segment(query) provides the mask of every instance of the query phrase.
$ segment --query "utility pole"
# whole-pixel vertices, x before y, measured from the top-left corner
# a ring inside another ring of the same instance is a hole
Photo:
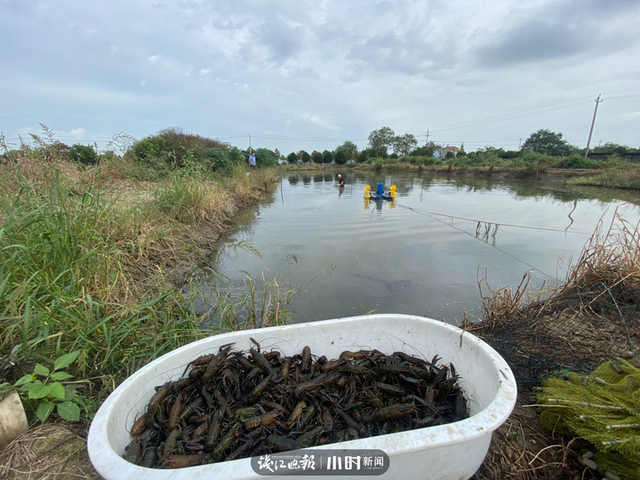
[[[593,116],[589,135],[586,149],[585,154],[585,158],[587,158],[588,157],[589,149],[596,117],[597,112],[599,103],[603,102],[600,99],[601,95],[600,93],[595,101],[595,107]]]
[[[251,154],[252,150],[251,139],[250,132],[248,135],[249,139],[250,147],[249,153]]]
[[[519,144],[518,151],[520,151],[523,138],[521,137],[519,140]]]
[[[425,146],[427,146],[429,142],[430,132],[429,128],[426,133],[426,141]]]

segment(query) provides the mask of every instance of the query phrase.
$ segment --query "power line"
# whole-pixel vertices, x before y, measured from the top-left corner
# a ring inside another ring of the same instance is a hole
[[[583,100],[573,100],[572,103],[564,102],[558,104],[532,109],[524,110],[520,112],[509,114],[505,114],[491,117],[487,117],[468,122],[462,123],[454,126],[432,129],[435,132],[452,130],[464,128],[468,128],[473,126],[490,123],[495,123],[544,113],[548,113],[562,109],[586,104],[587,102]]]
[[[459,217],[438,214],[430,215],[430,212],[423,212],[408,206],[396,203],[397,206],[404,208],[419,214],[424,215],[440,223],[465,234],[477,240],[482,241],[481,239],[476,236],[475,237],[470,233],[463,229],[453,225],[453,222],[449,223],[437,217],[440,216],[447,217],[453,219]],[[486,243],[491,247],[503,253],[528,266],[532,270],[534,270],[549,278],[554,279],[552,276],[544,272],[527,262],[494,244]],[[482,222],[478,221],[478,225]],[[501,225],[499,224],[491,224],[494,225]]]
[[[602,92],[603,95],[615,93],[624,93],[632,91],[639,91],[640,89],[640,88],[633,88],[635,89],[622,90],[614,91]]]
[[[344,143],[344,138],[336,139],[338,138],[321,138],[299,137],[291,137],[274,135],[266,134],[254,134],[253,136],[256,138],[271,139],[279,140],[302,141],[332,142]],[[349,140],[355,142],[364,141],[368,141],[368,138],[358,138],[358,139]]]
[[[629,95],[610,97],[606,98],[607,101],[620,99],[631,98],[640,97],[640,94],[635,94],[633,95]]]
[[[432,132],[440,132],[471,127],[482,124],[493,123],[544,113],[549,113],[557,110],[587,104],[584,99],[593,97],[587,96],[537,107],[533,107],[515,112],[486,117],[450,126],[427,130],[427,132],[413,135],[417,138],[425,138],[427,143],[432,136]],[[314,137],[310,136],[301,137],[281,135],[269,133],[256,133],[252,137],[267,140],[343,143],[343,138]],[[113,137],[80,137],[69,135],[54,135],[55,140],[68,140],[82,142],[107,142],[112,141]],[[247,133],[226,133],[219,135],[208,134],[206,136],[220,140],[230,140],[246,138]],[[468,145],[473,146],[493,144],[510,145],[517,145],[511,141],[498,142],[494,141],[477,141],[464,141]],[[640,94],[630,94],[604,98],[608,100],[613,100],[640,97]],[[605,94],[634,92],[640,90],[640,88],[605,92]],[[8,142],[21,140],[17,134],[6,138]],[[460,143],[460,140],[439,140],[439,142],[455,144]],[[369,138],[359,138],[350,141],[359,142],[367,142]],[[30,134],[24,134],[23,139],[29,139]],[[574,143],[574,145],[585,145],[582,143]],[[631,144],[635,142],[623,142]]]

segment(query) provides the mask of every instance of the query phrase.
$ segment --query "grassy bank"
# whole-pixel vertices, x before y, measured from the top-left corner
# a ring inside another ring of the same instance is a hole
[[[636,451],[627,453],[624,462],[616,460],[618,446],[608,447],[606,441],[615,435],[604,428],[600,431],[603,442],[593,443],[566,428],[544,428],[539,417],[542,412],[549,424],[549,408],[540,409],[537,386],[559,371],[559,382],[578,377],[578,395],[588,401],[592,398],[586,381],[587,375],[604,362],[625,362],[616,358],[640,351],[640,316],[637,309],[640,296],[640,230],[618,216],[611,225],[601,225],[586,246],[562,286],[540,292],[526,292],[527,278],[516,288],[487,289],[487,282],[481,282],[486,319],[482,324],[466,325],[468,329],[488,342],[509,362],[518,382],[518,400],[513,415],[496,433],[486,461],[476,477],[480,479],[498,478],[547,479],[578,478],[602,478],[607,470],[612,470],[623,478],[637,478],[621,473],[629,471],[621,463],[640,464],[640,457]],[[595,453],[601,465],[610,465],[599,472],[586,468],[578,459],[588,451]],[[620,394],[615,382],[609,383],[599,379],[596,383],[614,403]],[[623,426],[627,431],[615,430],[616,435],[636,438],[637,432],[632,424]],[[580,418],[572,417],[567,423],[580,423]],[[562,393],[556,392],[556,399],[562,399]],[[562,404],[559,409],[568,409],[568,405]],[[600,409],[596,414],[608,413]],[[619,464],[619,470],[610,466]]]
[[[195,275],[230,224],[237,210],[256,203],[262,194],[270,192],[280,171],[271,168],[251,172],[215,146],[201,154],[216,161],[206,166],[187,149],[179,159],[173,150],[153,153],[157,143],[145,142],[142,156],[104,154],[97,164],[83,165],[55,154],[54,149],[24,149],[0,166],[0,374],[10,384],[42,365],[52,370],[56,360],[78,351],[78,358],[65,369],[74,377],[61,381],[69,397],[89,415],[121,379],[158,356],[196,339],[230,329],[262,326],[286,322],[288,303],[295,292],[281,288],[282,282],[269,281],[259,290],[250,278],[242,298],[232,297],[222,278],[209,312],[197,316],[181,295],[181,287]],[[585,369],[627,345],[620,318],[637,329],[638,279],[638,233],[628,226],[618,231],[617,241],[593,240],[562,290],[546,293],[547,301],[524,300],[523,290],[502,290],[485,296],[486,323],[468,327],[491,343],[514,367],[520,383],[520,403],[512,419],[500,430],[478,478],[564,478],[575,472],[569,443],[537,427],[536,411],[523,405],[535,403],[531,386],[557,368]],[[508,175],[539,178],[556,170],[575,175],[583,169],[551,167],[542,162],[520,165],[408,162],[390,159],[343,166],[304,165],[290,169],[364,169],[432,172],[439,174]],[[39,397],[27,400],[32,418],[44,402]],[[81,397],[72,395],[79,385]]]
[[[614,170],[609,170],[592,176],[584,177],[580,177],[570,180],[569,183],[575,185],[582,185],[595,186],[609,188],[620,188],[637,190],[640,189],[640,166],[634,169]]]
[[[402,172],[423,173],[437,175],[467,175],[481,177],[497,176],[522,179],[565,178],[576,184],[635,189],[640,188],[640,166],[621,160],[614,156],[604,160],[586,159],[580,155],[575,154],[564,157],[555,157],[528,151],[514,158],[501,158],[490,152],[481,152],[472,156],[462,156],[445,160],[440,160],[434,157],[407,156],[398,158],[372,158],[362,162],[341,165],[308,163],[297,165],[284,165],[288,171],[319,171],[372,170],[380,172]]]
[[[286,321],[291,292],[281,289],[276,282],[267,282],[262,292],[249,283],[247,297],[233,301],[220,278],[216,303],[207,314],[198,316],[188,307],[181,293],[182,282],[188,281],[230,225],[235,211],[257,202],[261,195],[273,190],[279,172],[271,168],[251,172],[242,164],[232,165],[223,172],[183,167],[148,180],[153,174],[126,157],[111,155],[89,167],[45,151],[25,148],[0,165],[0,323],[1,380],[11,384],[26,374],[31,374],[38,363],[51,370],[56,359],[72,352],[79,352],[77,359],[66,369],[74,378],[61,383],[67,388],[73,384],[85,387],[73,400],[89,415],[113,385],[151,360],[186,343],[225,330]],[[43,401],[30,397],[26,404],[34,409],[32,416]]]

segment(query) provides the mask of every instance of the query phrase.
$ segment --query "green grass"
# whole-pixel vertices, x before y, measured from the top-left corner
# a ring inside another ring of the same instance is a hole
[[[419,157],[405,156],[398,159],[390,158],[372,158],[361,164],[357,164],[357,168],[372,168],[377,171],[384,170],[407,170],[412,171],[424,169],[435,170],[469,168],[499,168],[505,170],[511,169],[537,172],[544,171],[550,168],[570,170],[581,169],[638,168],[631,163],[621,160],[616,155],[605,161],[586,158],[579,154],[574,154],[564,157],[555,157],[530,151],[523,151],[520,155],[510,158],[501,158],[494,152],[479,152],[444,160],[439,160],[434,157]]]
[[[187,224],[194,223],[200,223],[204,205],[207,198],[207,188],[203,181],[193,177],[177,175],[168,181],[161,183],[154,194],[156,201],[158,210],[174,219]]]
[[[17,196],[5,199],[3,224],[0,230],[0,305],[3,351],[19,358],[30,360],[53,358],[78,348],[83,350],[78,362],[82,376],[127,373],[173,346],[169,339],[187,334],[198,336],[199,323],[186,311],[180,297],[169,290],[149,300],[128,302],[127,294],[133,287],[126,276],[130,260],[115,234],[123,227],[123,218],[111,203],[88,191],[78,196],[58,182],[51,188],[39,193],[26,183]]]
[[[169,280],[172,266],[189,255],[187,244],[202,236],[200,229],[203,222],[217,231],[225,229],[234,208],[254,202],[272,184],[277,174],[266,169],[247,175],[248,169],[239,167],[224,178],[197,174],[177,175],[150,185],[127,176],[128,168],[124,160],[106,162],[105,171],[99,167],[89,170],[69,162],[24,156],[17,163],[0,166],[0,358],[26,370],[34,363],[48,364],[65,353],[81,349],[73,374],[79,379],[89,379],[90,396],[98,400],[119,381],[153,359],[189,342],[231,329],[266,326],[286,322],[291,294],[274,280],[259,288],[250,280],[242,298],[232,297],[223,281],[216,288],[217,302],[206,315],[196,316],[181,294],[182,285],[173,287]],[[122,192],[118,182],[124,176],[127,182]],[[13,376],[20,376],[25,372],[15,371]]]
[[[612,169],[591,177],[580,177],[570,180],[568,183],[576,185],[586,185],[613,188],[633,189],[638,190],[640,189],[640,171],[636,170],[622,169]]]

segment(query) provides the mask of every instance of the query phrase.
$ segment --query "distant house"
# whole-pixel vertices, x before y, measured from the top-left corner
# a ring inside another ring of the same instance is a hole
[[[453,157],[456,157],[458,152],[459,148],[455,146],[447,146],[447,147],[441,150],[440,152],[440,156],[441,160],[446,158],[448,153],[452,151]]]

